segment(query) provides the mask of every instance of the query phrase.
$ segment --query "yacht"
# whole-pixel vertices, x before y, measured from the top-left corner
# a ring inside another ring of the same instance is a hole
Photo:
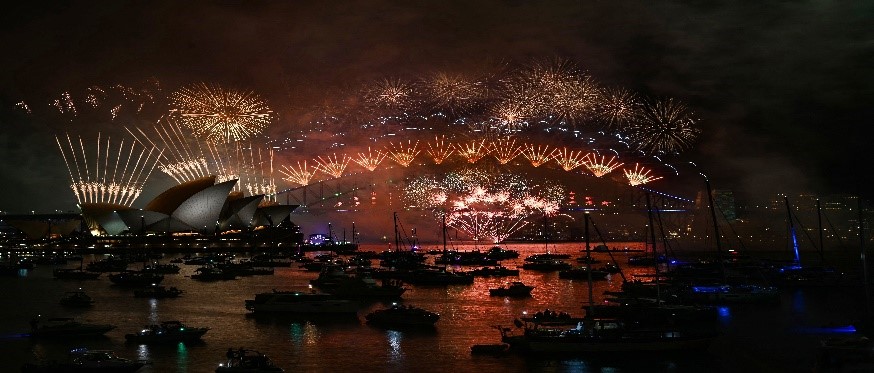
[[[175,287],[167,288],[163,286],[155,284],[153,284],[145,288],[134,290],[134,296],[140,298],[151,298],[155,299],[170,298],[175,298],[180,296],[183,292],[183,291]]]
[[[189,342],[198,340],[210,329],[205,327],[193,327],[187,326],[178,321],[166,321],[156,325],[147,325],[140,331],[136,333],[126,334],[125,338],[128,342],[143,343],[178,342]]]
[[[53,362],[45,364],[34,364],[30,363],[22,366],[21,371],[25,373],[83,372],[104,373],[127,373],[136,372],[146,364],[146,362],[118,357],[114,351],[106,350],[98,350],[76,349],[71,352],[72,360],[65,363]]]
[[[531,291],[535,288],[532,286],[526,285],[523,283],[518,281],[514,281],[505,286],[502,286],[498,288],[489,288],[489,296],[497,296],[520,297],[527,297],[531,296]]]
[[[366,315],[365,318],[368,323],[383,326],[433,326],[440,318],[439,314],[415,307],[400,305],[395,303],[389,308],[375,311]]]
[[[243,349],[236,352],[229,350],[229,359],[225,362],[220,364],[215,370],[216,373],[283,373],[285,370],[277,366],[265,355],[257,351]]]
[[[98,336],[116,328],[115,326],[107,324],[91,324],[78,322],[72,318],[45,318],[38,317],[30,321],[31,327],[30,337],[58,337],[81,336]]]
[[[353,314],[357,313],[357,304],[349,300],[340,299],[331,294],[312,292],[288,291],[275,291],[256,294],[255,298],[245,301],[246,309],[255,313],[280,313],[303,314]]]
[[[64,297],[61,298],[60,303],[61,305],[73,307],[88,307],[92,306],[94,302],[92,298],[83,291],[79,290],[80,291],[75,291],[67,292]]]

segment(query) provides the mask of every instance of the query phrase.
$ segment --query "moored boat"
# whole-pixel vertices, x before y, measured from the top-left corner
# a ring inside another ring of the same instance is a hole
[[[187,326],[178,321],[166,321],[156,325],[148,325],[138,332],[125,335],[125,339],[130,342],[141,343],[181,342],[189,342],[198,340],[210,329],[205,327],[193,327]]]
[[[526,285],[523,283],[518,281],[514,281],[505,286],[502,286],[498,288],[489,288],[489,296],[497,296],[520,297],[527,297],[531,296],[531,291],[535,288],[532,286]]]
[[[254,350],[243,349],[236,351],[229,349],[228,354],[228,358],[226,362],[220,364],[215,370],[216,373],[281,373],[285,370],[277,366],[266,355]]]
[[[152,285],[145,287],[141,289],[134,290],[134,297],[159,299],[166,298],[175,298],[181,295],[183,291],[175,287],[166,288],[166,287],[160,285],[152,284]]]
[[[57,373],[61,372],[68,373],[72,372],[77,373],[127,373],[136,372],[146,364],[146,362],[118,357],[113,350],[98,350],[76,349],[71,352],[72,359],[68,362],[63,363],[59,362],[54,362],[43,364],[26,364],[20,369],[25,373]]]
[[[31,328],[30,337],[59,337],[82,336],[98,336],[116,328],[115,325],[82,323],[77,321],[72,318],[45,318],[38,317],[31,320],[30,324]]]
[[[79,290],[80,291],[75,291],[67,292],[64,297],[62,297],[59,303],[64,306],[77,307],[88,307],[92,306],[94,302],[92,298],[83,291]]]
[[[400,305],[395,302],[391,307],[369,313],[365,317],[366,321],[371,324],[390,327],[394,326],[398,327],[429,326],[433,326],[440,318],[439,314],[417,307]]]
[[[340,299],[330,294],[325,293],[292,291],[275,291],[256,294],[255,298],[245,301],[246,309],[255,313],[278,313],[301,314],[312,314],[316,315],[329,314],[353,314],[357,313],[357,304],[349,300]]]

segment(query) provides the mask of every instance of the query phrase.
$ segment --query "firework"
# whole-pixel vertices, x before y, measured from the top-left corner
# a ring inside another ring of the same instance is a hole
[[[332,156],[327,156],[324,158],[318,155],[316,169],[325,173],[335,178],[341,177],[351,159],[351,158],[343,154],[342,158],[338,158],[336,154]]]
[[[374,171],[379,165],[386,156],[386,154],[376,150],[375,155],[369,146],[367,152],[368,153],[358,153],[358,158],[352,160],[356,162],[356,163],[370,171]]]
[[[635,117],[638,113],[639,104],[634,93],[622,88],[610,89],[606,90],[600,103],[599,116],[601,120],[608,128],[616,130],[625,128]]]
[[[246,139],[257,135],[264,131],[273,120],[274,114],[258,96],[251,92],[242,92],[226,89],[217,85],[212,85],[201,83],[180,90],[172,95],[172,101],[175,107],[171,112],[176,116],[187,126],[199,135],[205,136],[207,140],[213,143],[226,143]]]
[[[415,100],[414,101],[415,88],[414,84],[393,78],[387,78],[375,84],[370,88],[365,90],[364,95],[365,101],[372,105],[383,108],[404,111],[409,109],[414,106]]]
[[[560,151],[556,150],[554,153],[554,158],[559,165],[566,171],[570,171],[584,164],[586,157],[589,154],[584,154],[582,150],[574,151],[568,151],[565,147]]]
[[[465,158],[469,163],[475,163],[481,159],[485,156],[490,152],[490,148],[486,145],[485,140],[475,141],[475,140],[465,144],[458,145],[458,154]]]
[[[256,147],[249,143],[248,148],[240,148],[240,162],[237,169],[239,174],[239,189],[249,193],[249,195],[264,195],[266,200],[274,198],[277,190],[273,174],[274,169],[273,164],[274,156],[273,149],[257,147],[257,152],[255,151]]]
[[[474,169],[467,169],[459,172],[450,173],[440,180],[430,176],[421,176],[411,181],[404,190],[407,201],[412,205],[431,210],[438,219],[445,217],[447,225],[464,232],[478,240],[487,239],[497,242],[502,241],[529,223],[526,219],[533,214],[554,214],[558,208],[558,200],[564,193],[561,187],[556,194],[554,188],[533,184],[517,175],[504,173],[500,174],[492,174]]]
[[[522,72],[522,77],[515,84],[514,93],[525,95],[522,97],[539,115],[551,118],[559,122],[573,123],[578,120],[585,118],[595,111],[601,96],[600,90],[592,78],[581,73],[577,67],[567,59],[555,59],[547,61],[537,62]]]
[[[445,143],[445,136],[441,136],[439,137],[435,137],[435,141],[433,143],[429,142],[427,152],[431,157],[434,161],[435,164],[440,164],[451,155],[454,151],[454,145]]]
[[[622,166],[624,164],[616,161],[614,156],[607,160],[605,156],[599,157],[593,153],[589,153],[584,158],[584,164],[594,176],[601,177],[611,172],[617,168]]]
[[[391,143],[387,150],[388,152],[388,156],[403,167],[408,167],[421,151],[418,147],[418,140],[412,143],[412,140],[408,140],[407,145],[401,142],[397,144]]]
[[[285,180],[296,183],[302,186],[308,185],[315,173],[315,169],[308,167],[306,161],[298,162],[296,167],[292,166],[281,165],[280,172],[285,175]]]
[[[67,167],[71,182],[71,187],[79,204],[86,203],[109,203],[130,206],[142,191],[142,186],[154,169],[160,154],[153,146],[147,153],[145,147],[137,150],[136,143],[132,143],[127,148],[122,140],[117,148],[113,148],[110,139],[106,139],[105,146],[98,133],[95,156],[89,159],[82,137],[78,137],[78,148],[67,133],[66,140],[69,153],[58,136],[54,137]],[[88,165],[93,163],[93,174],[92,168]]]
[[[484,86],[482,82],[474,81],[458,75],[441,72],[433,75],[424,82],[424,87],[430,100],[436,109],[441,110],[447,110],[451,113],[466,113],[473,107],[477,100],[481,98],[484,94]]]
[[[650,182],[656,180],[663,178],[661,177],[650,176],[651,171],[639,166],[639,164],[635,164],[634,170],[628,169],[624,169],[624,173],[630,185],[633,186],[642,185]]]
[[[684,104],[672,99],[662,100],[645,100],[636,118],[629,127],[631,140],[639,150],[654,153],[677,153],[689,148],[697,137],[700,131],[696,126],[696,120],[692,118],[692,114]]]
[[[144,146],[157,147],[163,149],[162,156],[158,158],[158,169],[170,176],[178,183],[185,182],[211,175],[208,159],[207,158],[210,153],[205,152],[200,143],[195,140],[191,134],[172,122],[163,121],[153,126],[153,136],[149,135],[139,127],[134,130],[126,127],[127,132],[139,143]]]
[[[518,156],[521,152],[520,146],[517,146],[515,139],[509,138],[499,139],[491,143],[492,154],[493,154],[500,164],[507,164]]]
[[[538,167],[552,159],[554,154],[553,150],[550,149],[548,145],[538,145],[531,144],[524,146],[521,150],[522,154],[528,159],[533,167]]]
[[[78,111],[70,93],[68,92],[63,92],[61,97],[53,101],[53,106],[58,110],[60,114],[70,114],[76,117]]]
[[[514,133],[519,132],[527,126],[527,118],[530,114],[531,109],[528,106],[525,101],[519,100],[505,100],[495,105],[492,109],[492,119],[498,122],[507,133]]]

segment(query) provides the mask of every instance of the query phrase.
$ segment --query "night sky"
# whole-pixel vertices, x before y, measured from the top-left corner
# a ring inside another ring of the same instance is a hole
[[[168,89],[195,82],[214,82],[249,89],[261,95],[279,114],[320,103],[332,92],[390,75],[413,75],[436,70],[465,71],[494,63],[557,56],[572,60],[602,83],[684,101],[696,112],[703,133],[694,149],[682,154],[682,159],[694,162],[712,178],[715,188],[732,189],[742,197],[765,198],[780,192],[849,193],[872,197],[870,127],[874,122],[874,3],[817,1],[779,2],[649,1],[373,1],[350,2],[232,1],[110,1],[25,3],[5,7],[0,24],[0,176],[3,183],[0,211],[21,212],[75,209],[67,172],[54,141],[54,134],[117,127],[118,123],[85,123],[23,117],[13,106],[22,100],[41,110],[64,91],[80,90],[91,85],[136,84],[154,76]],[[274,124],[274,130],[302,125],[301,119],[287,113]]]

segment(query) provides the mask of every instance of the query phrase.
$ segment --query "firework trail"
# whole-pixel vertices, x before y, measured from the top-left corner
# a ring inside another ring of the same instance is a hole
[[[362,167],[370,171],[374,171],[376,169],[386,156],[386,154],[380,151],[373,152],[369,146],[367,152],[367,153],[360,152],[356,155],[359,157],[352,160],[354,161]]]
[[[624,173],[630,185],[633,186],[641,185],[657,180],[661,179],[663,177],[656,177],[649,174],[653,171],[645,169],[638,164],[635,164],[634,170],[628,169],[624,169]]]
[[[391,143],[387,148],[388,156],[400,165],[407,168],[421,151],[418,146],[418,140],[414,142],[409,139],[406,145],[401,142],[397,144]]]
[[[599,178],[611,172],[617,168],[622,166],[623,164],[615,160],[615,155],[608,160],[603,155],[599,157],[593,153],[588,153],[585,157],[584,165],[593,175]]]
[[[280,173],[285,175],[285,180],[299,184],[301,186],[305,186],[309,184],[316,171],[308,167],[306,161],[296,163],[298,167],[292,166],[281,165]]]
[[[441,136],[439,137],[435,137],[435,142],[428,142],[428,148],[427,152],[433,160],[435,164],[440,164],[448,158],[454,151],[454,145],[445,143],[445,136]]]

